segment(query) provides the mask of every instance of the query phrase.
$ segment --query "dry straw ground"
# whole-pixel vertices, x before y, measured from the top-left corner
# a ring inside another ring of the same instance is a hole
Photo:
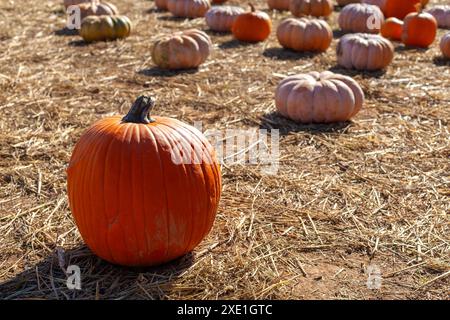
[[[449,163],[450,63],[440,58],[437,42],[428,50],[406,49],[397,44],[395,60],[386,72],[370,73],[349,72],[336,67],[335,46],[340,33],[336,30],[332,48],[324,55],[297,54],[280,49],[274,34],[264,44],[246,45],[233,41],[231,36],[210,33],[216,49],[205,65],[191,72],[164,72],[153,67],[149,54],[152,41],[160,34],[195,27],[207,30],[203,19],[179,20],[153,9],[153,2],[116,0],[119,10],[135,21],[133,36],[123,41],[85,45],[78,36],[63,31],[65,23],[62,1],[0,0],[0,298],[119,299],[150,298],[176,299],[307,298],[330,299],[448,299],[450,284]],[[276,176],[262,175],[258,167],[228,165],[223,168],[224,187],[219,212],[212,232],[193,254],[162,267],[136,270],[113,266],[98,259],[83,245],[68,209],[65,170],[74,144],[88,125],[104,116],[125,112],[134,98],[143,91],[151,91],[158,99],[157,114],[179,118],[186,122],[202,121],[205,129],[246,128],[280,128],[280,170]],[[335,126],[297,125],[274,114],[274,90],[281,76],[313,70],[332,70],[353,76],[363,86],[367,99],[364,108],[352,122]],[[67,290],[61,265],[78,264],[82,272],[82,291]],[[370,290],[366,287],[368,265],[378,265],[383,275],[382,289]],[[271,12],[275,27],[288,13]],[[59,263],[56,254],[58,246],[64,250]],[[266,8],[265,1],[254,1],[259,8]],[[337,30],[335,11],[330,21]]]

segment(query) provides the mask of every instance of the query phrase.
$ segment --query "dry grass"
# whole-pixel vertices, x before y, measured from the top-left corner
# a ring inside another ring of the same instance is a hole
[[[428,50],[407,50],[397,45],[395,60],[385,73],[356,73],[336,68],[335,50],[336,38],[327,54],[303,55],[281,50],[273,33],[269,41],[254,45],[241,45],[228,35],[211,34],[216,49],[205,65],[193,72],[167,73],[153,67],[149,55],[152,40],[160,34],[193,27],[207,29],[203,20],[173,20],[168,14],[153,11],[153,2],[114,0],[120,10],[135,22],[134,35],[124,41],[84,45],[76,35],[67,35],[61,30],[65,22],[61,1],[0,0],[0,213],[0,298],[199,299],[288,299],[316,298],[321,299],[448,299],[450,284],[449,161],[450,63],[440,58],[437,42]],[[228,165],[223,169],[224,186],[220,209],[212,232],[194,253],[163,267],[135,270],[112,266],[96,258],[84,247],[68,209],[65,170],[74,144],[88,125],[100,117],[123,112],[141,91],[152,91],[158,98],[157,114],[179,118],[186,122],[202,121],[205,129],[244,128],[281,128],[280,169],[276,176],[262,175],[258,167]],[[363,86],[367,99],[364,109],[352,122],[335,126],[300,126],[274,115],[273,91],[281,75],[328,69],[352,75]],[[72,291],[65,287],[65,276],[57,260],[56,247],[64,248],[63,265],[78,264],[82,270],[82,291]],[[370,264],[377,264],[384,275],[381,290],[368,290],[365,271]],[[274,26],[287,15],[273,12]],[[335,12],[330,23],[336,28]],[[262,8],[265,1],[255,1]]]

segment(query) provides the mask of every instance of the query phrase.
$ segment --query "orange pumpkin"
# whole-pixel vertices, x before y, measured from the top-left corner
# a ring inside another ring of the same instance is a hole
[[[267,2],[269,9],[282,11],[285,10],[289,10],[289,4],[290,0],[267,0]]]
[[[395,17],[402,20],[410,13],[417,12],[420,6],[421,5],[425,6],[428,1],[420,0],[386,0],[384,7],[384,10],[386,17]]]
[[[379,33],[381,24],[384,22],[384,16],[380,8],[376,6],[372,5],[356,3],[347,5],[343,8],[340,14],[338,19],[338,23],[341,29],[345,32],[358,33],[358,32],[367,33]]]
[[[180,17],[193,18],[203,17],[210,8],[210,4],[209,0],[167,0],[167,7],[169,12],[176,17]]]
[[[337,52],[338,64],[348,69],[367,70],[371,71],[386,68],[391,62],[394,55],[394,47],[390,41],[378,35],[357,33],[358,34],[347,34],[340,39],[337,46]]]
[[[213,224],[218,206],[221,190],[221,179],[220,168],[214,150],[202,133],[193,127],[174,119],[163,117],[150,118],[149,113],[154,104],[153,98],[142,96],[136,100],[126,117],[115,116],[96,121],[81,137],[73,151],[67,171],[68,177],[67,183],[70,208],[81,235],[88,247],[100,257],[114,264],[130,266],[147,266],[161,264],[181,256],[193,250],[209,232]]]
[[[417,47],[428,48],[434,41],[436,37],[437,31],[437,22],[435,18],[430,14],[425,12],[415,13],[415,12],[407,15],[404,20],[404,25],[402,35],[402,42],[407,46],[413,46]]]
[[[326,21],[317,19],[310,20],[306,18],[297,19],[289,18],[282,21],[277,29],[277,37],[279,42],[283,47],[297,51],[314,51],[321,52],[327,50],[331,43],[333,35],[330,27]]]
[[[293,15],[297,17],[308,15],[318,17],[326,17],[330,16],[333,10],[333,4],[331,0],[290,0],[290,10]]]
[[[357,82],[350,77],[326,71],[321,73],[315,72],[290,76],[282,80],[276,89],[275,98],[275,103],[280,114],[294,121],[304,123],[326,123],[346,121],[355,115],[362,107],[364,100],[364,94]]]
[[[446,33],[441,39],[440,44],[440,48],[444,57],[450,59],[450,33]]]
[[[232,26],[232,32],[235,38],[241,41],[252,42],[256,42],[263,41],[268,38],[271,32],[272,28],[272,23],[270,17],[264,12],[260,11],[256,11],[254,6],[250,4],[251,11],[246,13],[240,14],[235,20]]]
[[[394,17],[392,17],[387,19],[384,23],[381,28],[381,35],[386,38],[389,39],[399,41],[401,40],[403,27],[403,21]]]
[[[196,68],[206,61],[212,48],[212,43],[210,38],[205,32],[195,29],[192,29],[181,32],[179,32],[163,37],[155,42],[151,51],[152,59],[155,64],[161,68],[172,70]]]

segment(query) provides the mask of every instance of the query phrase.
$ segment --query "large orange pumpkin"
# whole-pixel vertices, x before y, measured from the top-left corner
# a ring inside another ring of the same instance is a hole
[[[437,22],[435,18],[430,14],[425,12],[415,13],[416,12],[408,14],[405,18],[402,35],[402,42],[407,46],[414,46],[418,47],[427,48],[433,43],[436,37],[437,31]]]
[[[115,116],[106,118],[95,123],[83,134],[75,147],[67,170],[68,178],[68,192],[70,207],[77,226],[85,242],[92,251],[103,259],[116,264],[130,266],[145,266],[161,264],[181,256],[193,250],[209,232],[213,224],[218,206],[221,190],[221,179],[220,168],[213,149],[203,134],[193,127],[171,118],[161,117],[150,118],[148,114],[154,104],[154,99],[143,96],[137,99],[130,111],[125,117]]]
[[[256,11],[254,6],[250,4],[251,11],[249,12],[238,15],[234,21],[232,27],[232,32],[235,38],[241,41],[252,42],[256,42],[263,41],[268,38],[271,32],[272,28],[272,23],[270,17],[264,12],[260,11]]]

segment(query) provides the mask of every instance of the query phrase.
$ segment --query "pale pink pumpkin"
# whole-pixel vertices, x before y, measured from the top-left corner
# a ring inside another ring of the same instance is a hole
[[[437,22],[439,27],[442,28],[446,28],[450,29],[450,5],[439,5],[426,10],[426,11],[432,15],[433,15]]]
[[[328,71],[320,73],[314,72],[290,76],[282,80],[276,89],[275,98],[276,107],[280,114],[294,121],[302,123],[326,123],[346,121],[352,117],[361,109],[364,102],[364,94],[358,83],[350,77]]]
[[[211,5],[209,0],[167,0],[167,7],[169,11],[173,15],[177,17],[196,18],[205,16],[206,12],[210,9]]]
[[[174,34],[166,36],[158,40],[153,46],[151,54],[153,62],[158,66],[165,69],[172,69],[170,70],[195,68],[202,64],[206,60],[210,53],[212,46],[211,40],[205,32],[195,29],[175,33]]]
[[[326,17],[330,16],[333,10],[333,4],[331,0],[290,0],[289,8],[292,14],[297,17],[305,16]]]
[[[281,22],[277,30],[277,37],[279,42],[283,47],[297,51],[313,51],[322,52],[327,50],[331,43],[333,34],[331,28],[325,20],[301,18],[302,19],[288,18]]]
[[[367,70],[371,71],[386,68],[391,62],[394,55],[394,47],[389,40],[381,36],[372,34],[357,33],[355,34],[348,34],[342,37],[338,43],[337,48],[337,56],[338,64],[348,69]]]
[[[384,16],[381,10],[378,6],[366,4],[354,3],[356,4],[350,4],[344,7],[339,15],[338,22],[341,29],[345,32],[358,33],[358,32],[367,33],[379,33],[381,26],[384,21]]]
[[[440,44],[440,48],[444,57],[450,59],[450,33],[446,33],[441,39]]]
[[[245,12],[242,8],[234,6],[214,6],[206,12],[205,19],[207,24],[211,30],[221,32],[230,32],[232,27],[233,23],[237,16]]]

